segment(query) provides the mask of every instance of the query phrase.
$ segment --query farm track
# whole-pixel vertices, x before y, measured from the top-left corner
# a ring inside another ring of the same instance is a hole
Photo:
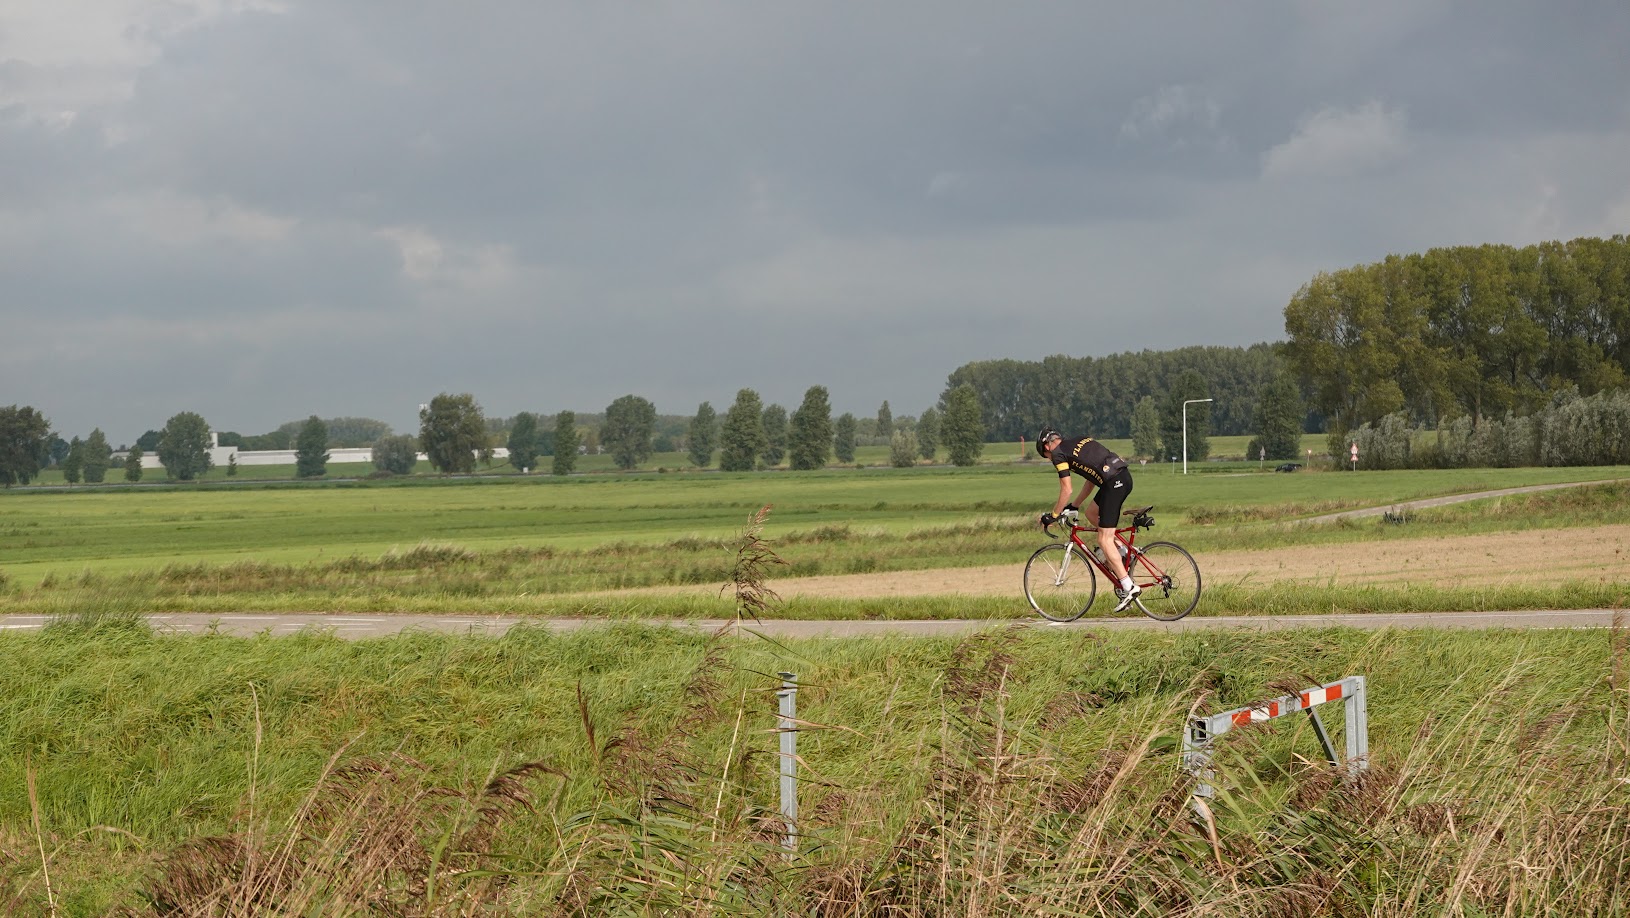
[[[1519,531],[1450,537],[1432,535],[1357,544],[1204,552],[1196,558],[1207,586],[1238,584],[1257,588],[1274,583],[1395,587],[1416,583],[1455,587],[1476,583],[1492,587],[1572,580],[1630,583],[1630,524],[1573,528],[1548,532]],[[1010,563],[976,567],[779,578],[768,584],[779,596],[844,599],[934,596],[1020,596],[1023,556]],[[1602,483],[1588,481],[1522,487],[1414,500],[1288,522],[1287,526],[1314,525],[1476,500]],[[641,588],[622,591],[619,595],[717,594],[717,585]],[[1143,541],[1159,541],[1159,536],[1145,536]]]
[[[1410,583],[1499,585],[1590,578],[1630,585],[1630,528],[1630,524],[1566,530],[1566,542],[1527,531],[1441,538],[1429,537],[1292,549],[1208,552],[1198,558],[1209,585],[1236,583],[1259,587],[1278,582],[1402,587]],[[813,621],[767,620],[744,627],[778,637],[855,636],[894,633],[925,636],[954,635],[1019,623],[1052,628],[1034,617],[1012,617],[1023,602],[1020,591],[1022,560],[988,567],[781,579],[769,584],[783,597],[990,596],[992,617],[984,620],[920,621]],[[1553,628],[1608,627],[1625,614],[1620,609],[1462,613],[1315,614],[1280,616],[1193,616],[1176,623],[1160,623],[1138,616],[1085,619],[1064,627],[1115,630],[1223,628],[1285,629],[1330,627],[1381,628]],[[602,620],[550,619],[462,614],[189,614],[154,614],[148,619],[159,631],[293,634],[312,627],[345,638],[378,637],[407,630],[459,633],[500,634],[522,621],[564,630],[606,623]],[[47,623],[46,615],[0,615],[0,630],[33,630]],[[717,585],[625,590],[617,595],[694,592],[717,595]],[[712,631],[732,624],[722,620],[657,622]]]
[[[1277,583],[1395,587],[1415,583],[1462,587],[1474,583],[1492,587],[1570,580],[1630,583],[1630,523],[1541,533],[1516,531],[1464,536],[1430,536],[1374,542],[1200,553],[1197,557],[1205,583],[1211,587],[1232,584],[1260,587]],[[919,596],[1021,596],[1022,556],[1011,563],[976,567],[772,579],[768,585],[783,598],[801,597],[842,599]],[[654,587],[621,591],[619,595],[717,594],[715,584],[677,587]]]

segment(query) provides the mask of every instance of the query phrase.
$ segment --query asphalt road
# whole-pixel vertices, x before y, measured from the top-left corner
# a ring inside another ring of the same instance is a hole
[[[1040,628],[1104,631],[1137,630],[1176,631],[1230,628],[1266,630],[1342,627],[1376,630],[1387,628],[1524,629],[1611,627],[1620,609],[1452,613],[1327,614],[1298,616],[1192,617],[1171,624],[1140,617],[1088,619],[1064,625],[1038,619],[1004,619],[924,621],[805,621],[771,620],[741,623],[740,629],[774,637],[837,637],[897,634],[912,636],[954,636],[1021,623]],[[604,619],[537,619],[460,615],[188,614],[151,614],[148,621],[161,633],[204,633],[212,630],[234,636],[287,635],[311,629],[346,639],[380,638],[411,630],[439,633],[500,635],[521,622],[562,631],[609,625]],[[50,618],[42,615],[0,615],[0,630],[40,629]],[[652,623],[711,632],[734,624],[726,620],[648,621]]]

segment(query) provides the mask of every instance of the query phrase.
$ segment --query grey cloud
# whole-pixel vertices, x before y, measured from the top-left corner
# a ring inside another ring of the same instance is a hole
[[[1407,112],[1373,100],[1353,110],[1323,109],[1304,119],[1292,137],[1263,154],[1263,172],[1269,177],[1299,174],[1341,177],[1385,167],[1407,155]]]
[[[64,124],[21,105],[0,112],[0,224],[0,272],[7,334],[0,342],[0,404],[35,403],[68,432],[154,426],[178,410],[200,410],[220,427],[255,433],[306,415],[368,415],[410,427],[413,406],[439,391],[473,391],[490,412],[597,410],[625,391],[643,392],[668,413],[727,403],[742,385],[789,405],[812,383],[830,387],[835,410],[916,412],[934,402],[948,372],[969,359],[1254,342],[1280,337],[1283,302],[1314,272],[1435,245],[1597,233],[1630,210],[1628,68],[1614,38],[1630,31],[1630,9],[1595,1],[1560,12],[1516,3],[1393,2],[1355,6],[1279,3],[1009,5],[900,3],[374,5],[290,2],[280,10],[187,8],[180,26],[139,20],[136,53],[110,54],[100,78],[119,91],[74,90],[86,100]],[[0,44],[0,87],[36,73],[16,47]]]

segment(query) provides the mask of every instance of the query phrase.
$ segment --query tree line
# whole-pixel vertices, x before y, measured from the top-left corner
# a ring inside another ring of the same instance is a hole
[[[620,469],[633,469],[648,460],[657,448],[658,417],[653,402],[631,393],[613,401],[590,429],[579,428],[575,411],[559,411],[546,427],[543,416],[525,411],[495,427],[473,395],[441,393],[421,408],[418,436],[392,434],[387,424],[354,418],[328,422],[315,416],[280,428],[272,444],[284,449],[293,446],[296,478],[325,476],[335,429],[372,433],[372,461],[380,474],[410,474],[422,454],[435,471],[470,474],[479,462],[490,462],[498,446],[505,446],[509,464],[523,472],[535,471],[541,457],[551,456],[550,470],[557,475],[571,474],[591,437]],[[833,419],[826,387],[810,386],[800,406],[790,414],[779,404],[764,405],[755,390],[742,389],[722,419],[706,401],[684,423],[683,442],[694,467],[711,467],[716,452],[721,471],[742,471],[787,466],[796,471],[824,468],[832,459],[849,464],[863,435],[888,439],[892,464],[903,467],[934,459],[943,444],[953,464],[973,465],[982,450],[984,434],[972,390],[955,394],[942,424],[933,408],[918,419],[894,417],[887,400],[865,425],[850,412]],[[180,412],[160,430],[149,430],[127,453],[124,463],[126,481],[141,481],[146,450],[155,451],[170,480],[194,481],[214,467],[210,424],[195,412]],[[51,462],[55,437],[46,418],[33,407],[0,408],[0,484],[26,484]],[[61,464],[67,483],[102,483],[115,455],[99,428],[84,441],[74,437]],[[253,441],[235,434],[216,438],[228,447]],[[229,454],[228,476],[236,474],[235,454]]]
[[[720,471],[745,471],[778,467],[784,460],[792,471],[820,470],[832,461],[853,462],[862,424],[851,412],[832,418],[828,389],[811,385],[799,407],[789,414],[780,404],[765,405],[756,390],[742,388],[723,417],[705,400],[686,423],[683,440],[687,457],[696,468],[711,468],[716,453]],[[565,410],[553,416],[552,425],[540,414],[522,411],[496,432],[472,394],[442,393],[421,410],[419,437],[384,437],[375,445],[374,463],[380,470],[401,474],[410,471],[416,458],[411,447],[416,445],[438,472],[467,473],[501,441],[511,466],[525,473],[536,470],[542,457],[551,456],[550,471],[557,475],[571,474],[587,438],[575,412]],[[983,448],[984,432],[971,390],[953,396],[943,425],[932,408],[909,424],[898,423],[885,400],[870,426],[872,436],[890,440],[892,465],[906,466],[934,458],[943,442],[954,464],[973,465]],[[609,404],[592,431],[598,449],[610,454],[617,468],[630,471],[648,460],[658,448],[658,414],[652,401],[630,393]]]
[[[1056,355],[1039,361],[995,360],[971,362],[952,372],[946,390],[969,384],[977,392],[985,425],[998,440],[1032,436],[1043,425],[1102,438],[1132,437],[1138,456],[1176,457],[1186,419],[1191,458],[1205,458],[1208,433],[1255,434],[1249,450],[1289,459],[1302,431],[1327,431],[1332,453],[1344,453],[1355,429],[1368,424],[1370,437],[1382,426],[1451,430],[1459,420],[1467,431],[1537,414],[1569,390],[1586,397],[1622,390],[1630,379],[1630,239],[1616,235],[1519,247],[1491,245],[1436,249],[1318,275],[1294,295],[1284,311],[1288,340],[1240,348],[1198,347],[1081,358]],[[1473,459],[1480,451],[1448,448],[1443,455]]]
[[[708,401],[701,402],[687,424],[682,440],[687,458],[697,468],[716,466],[722,471],[732,472],[779,467],[783,462],[794,472],[823,468],[831,462],[852,463],[863,436],[889,443],[891,465],[907,466],[934,459],[943,444],[954,464],[973,465],[983,448],[984,434],[971,393],[948,412],[945,424],[932,407],[919,418],[895,418],[886,400],[868,425],[848,411],[833,418],[827,387],[816,385],[808,388],[800,405],[790,413],[781,404],[765,404],[755,389],[742,388],[722,416]],[[648,399],[629,393],[608,405],[597,433],[600,446],[621,469],[631,469],[648,460],[656,448],[656,408]],[[518,417],[507,441],[511,463],[526,469],[526,458],[536,453],[532,419]],[[572,451],[561,450],[562,434],[558,426],[554,438],[556,474],[570,470]]]
[[[1245,347],[1197,346],[1164,351],[1126,352],[1099,358],[1054,355],[1035,362],[1007,359],[970,362],[951,372],[944,392],[948,393],[962,385],[972,386],[978,398],[984,424],[996,440],[1032,439],[1043,424],[1076,435],[1090,435],[1100,439],[1133,437],[1134,414],[1143,398],[1152,398],[1162,416],[1180,417],[1182,400],[1209,397],[1216,399],[1205,411],[1210,434],[1239,435],[1255,432],[1255,408],[1260,392],[1283,368],[1274,344],[1260,343]]]
[[[1347,431],[1403,412],[1411,425],[1437,428],[1464,417],[1472,430],[1493,419],[1528,416],[1547,407],[1557,394],[1575,388],[1583,397],[1624,387],[1630,374],[1630,238],[1617,236],[1517,247],[1493,245],[1441,248],[1320,274],[1297,292],[1285,310],[1287,338],[1283,354],[1301,380],[1314,407],[1329,418],[1327,428],[1338,447]]]

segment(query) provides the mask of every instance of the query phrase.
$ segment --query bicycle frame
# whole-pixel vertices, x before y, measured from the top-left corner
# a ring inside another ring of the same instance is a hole
[[[1137,531],[1139,527],[1135,518],[1132,525],[1116,528],[1114,532],[1116,543],[1126,551],[1123,557],[1127,574],[1141,590],[1167,582],[1167,574],[1144,554],[1135,549]],[[1106,559],[1100,561],[1093,549],[1100,547],[1095,540],[1090,544],[1081,539],[1079,534],[1083,532],[1098,532],[1100,527],[1088,526],[1070,523],[1069,540],[1080,554],[1090,561],[1118,594],[1119,590],[1118,581]],[[1060,577],[1064,576],[1069,563],[1068,556],[1059,573]]]
[[[1118,585],[1118,580],[1107,560],[1100,560],[1093,550],[1100,547],[1095,540],[1090,546],[1079,537],[1080,532],[1099,532],[1099,527],[1082,526],[1071,523],[1070,527],[1069,540],[1104,576],[1112,586]],[[1133,526],[1114,529],[1115,541],[1126,550],[1123,557],[1127,570],[1127,575],[1138,582],[1134,569],[1140,559],[1147,568],[1149,563],[1134,551],[1137,526]]]

